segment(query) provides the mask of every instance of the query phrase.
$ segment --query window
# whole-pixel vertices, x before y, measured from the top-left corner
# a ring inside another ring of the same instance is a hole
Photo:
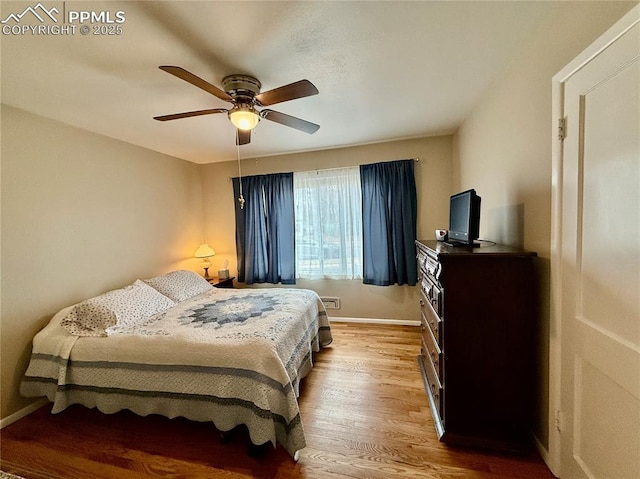
[[[238,256],[238,281],[250,284],[256,282],[295,284],[296,278],[313,279],[362,279],[364,283],[384,286],[394,284],[415,284],[417,280],[415,249],[417,205],[413,160],[397,160],[355,167],[305,172],[250,176],[233,179],[234,199],[239,197],[241,183],[246,201],[243,209],[236,200],[236,244]]]
[[[294,173],[295,235],[296,267],[296,277],[308,279],[362,279],[362,200],[359,167],[333,169]]]

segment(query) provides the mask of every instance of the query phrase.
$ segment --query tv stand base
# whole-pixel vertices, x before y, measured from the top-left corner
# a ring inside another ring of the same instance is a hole
[[[482,243],[478,242],[468,243],[459,242],[455,242],[451,241],[453,242],[443,242],[449,246],[454,247],[467,247],[471,248],[480,247]]]

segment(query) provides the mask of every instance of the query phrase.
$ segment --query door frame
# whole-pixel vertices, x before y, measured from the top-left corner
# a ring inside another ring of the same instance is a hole
[[[559,121],[565,117],[564,106],[564,92],[565,84],[568,80],[630,29],[640,22],[640,3],[634,7],[593,43],[555,75],[552,79],[552,164],[551,197],[550,282],[549,375],[549,409],[548,428],[549,432],[548,445],[545,461],[555,476],[562,477],[561,450],[562,413],[561,408],[561,364],[562,352],[561,348],[562,304],[562,263],[561,259],[563,188],[563,145],[559,135]]]

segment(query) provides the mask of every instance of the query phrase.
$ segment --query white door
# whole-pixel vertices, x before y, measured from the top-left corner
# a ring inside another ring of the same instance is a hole
[[[565,127],[566,135],[562,143],[561,187],[559,197],[559,239],[561,354],[561,434],[560,474],[562,478],[640,479],[640,25],[637,21],[639,11],[636,7],[628,29],[577,69],[563,81]]]

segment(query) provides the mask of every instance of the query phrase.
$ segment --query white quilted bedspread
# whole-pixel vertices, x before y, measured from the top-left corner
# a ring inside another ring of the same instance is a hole
[[[312,368],[312,353],[331,342],[331,333],[325,310],[316,292],[299,289],[215,289],[189,299],[139,324],[107,337],[75,337],[59,326],[66,309],[57,314],[34,339],[31,361],[21,387],[23,396],[46,396],[54,403],[52,412],[56,413],[75,403],[97,408],[106,414],[125,409],[144,415],[155,413],[170,417],[182,416],[195,421],[212,421],[219,430],[227,431],[239,424],[246,424],[253,443],[280,442],[292,456],[306,445],[297,401],[299,382]]]

